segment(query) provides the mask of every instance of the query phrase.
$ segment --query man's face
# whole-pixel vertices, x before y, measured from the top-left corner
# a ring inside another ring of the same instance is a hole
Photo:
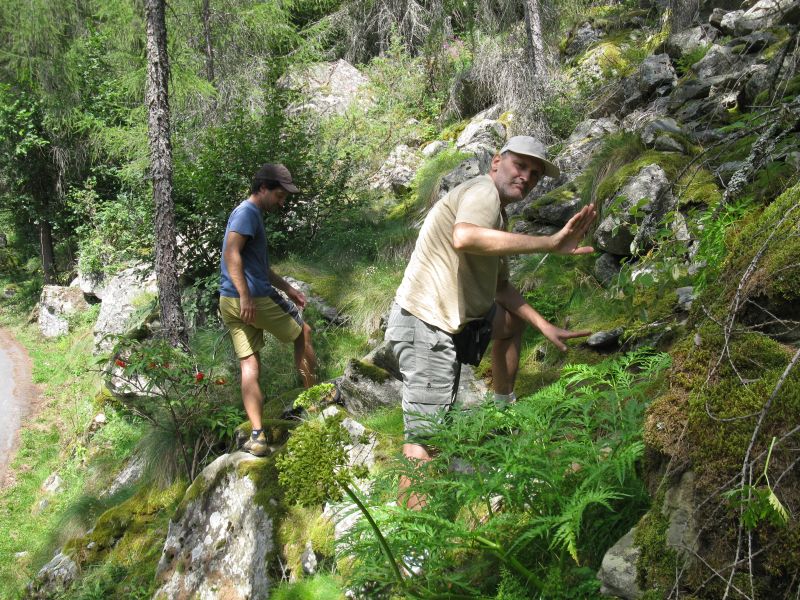
[[[284,188],[279,186],[273,190],[269,190],[265,187],[262,187],[261,192],[261,197],[260,201],[262,207],[265,212],[275,212],[280,210],[284,205],[285,201],[289,194]]]
[[[500,195],[501,204],[506,205],[524,199],[537,183],[543,172],[543,165],[539,159],[509,151],[500,156],[495,156],[493,160],[490,174]]]

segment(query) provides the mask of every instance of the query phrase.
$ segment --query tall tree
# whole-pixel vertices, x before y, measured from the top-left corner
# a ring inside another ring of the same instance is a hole
[[[528,40],[528,53],[534,80],[538,85],[542,85],[545,75],[545,64],[544,45],[541,21],[541,9],[539,0],[523,0],[524,5],[525,23]]]
[[[209,81],[213,83],[215,79],[214,62],[214,52],[212,44],[211,29],[211,19],[210,0],[203,0],[202,13],[203,28],[205,45],[205,56],[206,76]]]
[[[164,0],[145,0],[147,68],[146,103],[149,111],[148,128],[153,195],[155,207],[155,261],[162,326],[167,337],[173,345],[185,345],[187,341],[186,323],[180,300],[180,288],[177,270],[177,256],[175,218],[172,197],[172,150],[170,138],[170,113],[168,95],[169,68]]]

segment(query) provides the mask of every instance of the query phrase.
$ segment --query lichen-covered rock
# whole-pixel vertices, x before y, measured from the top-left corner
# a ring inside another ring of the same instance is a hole
[[[698,79],[702,79],[727,74],[739,74],[754,61],[751,57],[737,53],[731,47],[713,44],[703,58],[692,66],[692,69]]]
[[[640,136],[643,143],[649,146],[653,145],[658,137],[664,134],[683,135],[684,131],[675,119],[668,117],[660,117],[647,122],[641,129]]]
[[[618,348],[620,339],[624,332],[623,327],[618,327],[608,331],[600,331],[596,332],[587,338],[586,343],[588,347],[598,350],[608,350]]]
[[[422,161],[421,157],[405,144],[401,144],[395,147],[378,171],[369,180],[371,189],[392,191],[397,194],[402,194],[409,190],[417,170]]]
[[[70,287],[78,287],[85,295],[94,297],[102,300],[105,290],[106,277],[103,273],[93,272],[80,272],[79,270],[77,277],[70,283]]]
[[[670,191],[670,183],[665,172],[660,166],[653,164],[645,167],[634,177],[611,199],[604,204],[602,213],[604,216],[595,233],[596,246],[609,253],[621,256],[632,255],[637,248],[631,248],[635,239],[639,248],[644,248],[649,242],[648,236],[658,225],[669,210],[675,206],[675,200]]]
[[[537,198],[524,209],[523,216],[532,223],[541,223],[561,227],[575,214],[579,211],[583,203],[580,193],[574,184],[568,183]]]
[[[368,80],[364,75],[348,62],[341,59],[330,63],[318,63],[291,73],[280,81],[283,87],[300,92],[305,101],[289,107],[289,114],[308,111],[325,116],[343,114],[354,103],[359,103],[365,106],[369,105],[369,98],[363,93]]]
[[[347,467],[352,470],[361,467],[372,468],[375,463],[375,452],[377,445],[377,436],[373,433],[369,433],[365,427],[357,421],[349,417],[345,417],[341,422],[341,426],[346,429],[350,436],[350,442],[346,447],[348,459],[348,463]],[[322,411],[322,417],[327,418],[337,414],[342,410],[336,406],[329,406]]]
[[[624,80],[622,88],[625,96],[623,106],[623,111],[629,111],[643,105],[654,96],[667,96],[677,83],[677,75],[667,54],[649,55],[641,64],[635,72]]]
[[[504,125],[497,120],[481,118],[471,121],[464,129],[459,136],[456,142],[456,148],[468,151],[476,147],[483,147],[491,149],[496,149],[503,145],[506,135],[506,129]]]
[[[486,149],[478,149],[472,148],[471,151],[476,155],[465,160],[442,178],[439,184],[439,199],[452,189],[464,182],[470,179],[478,176],[488,174],[493,156],[493,151]]]
[[[106,285],[103,300],[98,318],[94,328],[95,353],[107,351],[113,346],[113,336],[118,336],[130,331],[130,319],[135,314],[139,314],[143,317],[137,327],[144,326],[144,318],[150,315],[154,307],[153,297],[158,293],[155,273],[150,265],[140,264],[125,269],[117,273]]]
[[[780,24],[796,24],[800,19],[800,4],[795,0],[760,0],[751,7],[728,22],[728,30],[732,29],[732,33],[740,36],[749,34],[757,30],[765,29]],[[723,18],[723,28],[727,25]]]
[[[574,28],[568,35],[565,46],[564,52],[566,56],[571,57],[578,55],[584,52],[593,44],[601,40],[603,32],[599,29],[590,21],[585,21]]]
[[[565,190],[564,186],[573,182],[586,169],[596,152],[602,147],[603,141],[607,136],[618,132],[620,127],[616,118],[610,117],[584,120],[576,126],[572,133],[565,143],[565,147],[552,161],[560,168],[560,176],[555,179],[547,177],[542,179],[524,200],[509,206],[507,210],[509,215],[513,216],[520,213],[526,213],[529,207],[539,204],[550,204],[552,200],[544,199],[540,201],[539,199],[559,188]],[[525,217],[531,220],[536,220],[535,212],[537,208],[531,208],[530,216]],[[574,187],[570,190],[575,191]]]
[[[241,452],[221,456],[205,469],[187,491],[175,520],[170,522],[167,537],[157,571],[157,578],[162,584],[154,595],[155,599],[181,599],[186,598],[243,600],[247,599],[268,598],[272,583],[268,574],[268,555],[274,550],[275,544],[273,539],[274,523],[269,513],[256,497],[259,491],[256,481],[248,473],[247,467],[257,468],[269,461]]]
[[[699,48],[709,45],[715,41],[719,34],[718,30],[710,25],[701,25],[696,27],[688,29],[672,35],[668,39],[665,45],[666,52],[672,59],[678,59],[693,52]]]
[[[363,360],[351,360],[338,384],[343,402],[349,412],[356,415],[363,415],[381,407],[399,406],[402,398],[402,383],[386,370],[362,359]]]
[[[89,308],[89,304],[87,303],[81,290],[77,288],[52,285],[45,285],[42,290],[39,303],[38,322],[41,333],[46,337],[51,338],[65,335],[69,330],[68,316]]]
[[[32,582],[27,585],[25,598],[31,600],[49,600],[57,597],[69,588],[72,583],[79,575],[79,567],[72,558],[59,551],[48,563],[41,568]]]
[[[600,569],[597,575],[601,582],[601,594],[627,600],[637,600],[643,596],[643,592],[639,588],[636,581],[636,562],[639,558],[640,550],[634,544],[635,528],[630,531],[605,553]]]
[[[620,270],[620,257],[607,253],[602,253],[595,262],[594,269],[595,278],[605,287],[609,286],[615,281],[619,274]]]
[[[429,143],[422,148],[421,153],[424,157],[429,158],[433,157],[449,147],[449,145],[447,142],[440,140],[436,140]]]

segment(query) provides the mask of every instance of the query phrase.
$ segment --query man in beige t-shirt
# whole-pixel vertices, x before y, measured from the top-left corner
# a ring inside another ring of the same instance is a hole
[[[588,331],[571,332],[552,325],[529,305],[509,281],[505,256],[509,255],[548,252],[579,255],[594,252],[593,248],[578,246],[596,217],[594,205],[585,206],[558,232],[550,236],[538,237],[508,232],[505,206],[523,199],[543,175],[558,177],[558,168],[547,160],[545,147],[536,138],[516,135],[509,141],[494,158],[488,175],[477,177],[458,186],[433,207],[426,218],[397,294],[387,326],[386,337],[398,358],[403,379],[403,404],[406,441],[402,450],[407,457],[422,461],[430,460],[429,448],[424,444],[426,431],[435,415],[445,413],[454,403],[460,367],[452,337],[472,321],[486,319],[491,326],[493,390],[499,402],[515,401],[513,389],[519,362],[522,334],[527,323],[535,327],[563,352],[565,340],[588,335]],[[424,500],[412,496],[405,499],[409,507],[418,507]],[[401,496],[410,482],[401,479]]]

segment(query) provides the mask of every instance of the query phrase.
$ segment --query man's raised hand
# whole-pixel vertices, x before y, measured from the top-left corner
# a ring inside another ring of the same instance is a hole
[[[593,203],[584,207],[567,222],[561,230],[551,236],[553,244],[552,252],[557,254],[576,255],[594,253],[594,248],[590,246],[578,246],[597,217],[597,212]]]

